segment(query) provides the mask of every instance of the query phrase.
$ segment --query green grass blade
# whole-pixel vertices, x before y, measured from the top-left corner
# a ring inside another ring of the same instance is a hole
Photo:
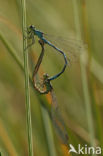
[[[93,118],[92,114],[91,105],[89,91],[87,78],[86,69],[84,65],[83,66],[82,61],[80,61],[81,69],[81,74],[82,82],[84,97],[85,103],[84,101],[85,105],[86,111],[87,116],[88,128],[90,136],[90,142],[91,146],[94,146],[95,148],[95,140],[94,142],[95,138],[95,134],[93,122]],[[78,37],[79,38],[81,38],[81,34],[82,34],[80,27],[79,14],[77,2],[74,0],[73,1],[74,12],[75,20],[74,18],[75,22],[75,25]]]
[[[28,60],[28,53],[27,49],[25,52],[25,50],[27,46],[27,42],[24,38],[24,33],[26,26],[26,1],[24,0],[22,0],[21,7],[22,5],[22,25],[23,41],[23,48],[24,60],[24,64],[25,80],[25,99],[26,109],[27,125],[28,140],[28,144],[29,156],[33,156],[33,145],[32,136],[32,132],[31,117],[30,102],[30,98],[29,83],[29,75]]]
[[[56,156],[56,151],[54,143],[53,134],[51,124],[49,117],[49,115],[47,111],[42,107],[41,111],[42,109],[42,114],[44,125],[45,130],[46,134],[46,137],[48,145],[48,150],[49,156]]]

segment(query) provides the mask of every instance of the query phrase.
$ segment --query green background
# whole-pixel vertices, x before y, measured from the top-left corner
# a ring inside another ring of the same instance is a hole
[[[83,50],[83,59],[81,58],[71,64],[70,67],[68,66],[64,74],[59,78],[53,81],[52,83],[58,103],[60,116],[57,120],[57,129],[49,117],[48,112],[51,101],[50,100],[50,96],[40,95],[30,87],[30,91],[33,135],[33,146],[35,155],[40,156],[69,155],[68,152],[69,148],[68,145],[72,144],[77,150],[77,145],[81,144],[84,148],[85,144],[92,146],[97,145],[103,148],[103,130],[102,126],[103,100],[103,45],[102,41],[103,39],[103,1],[101,0],[36,0],[38,1],[30,0],[26,0],[27,12],[27,25],[33,24],[38,29],[49,34],[70,37],[69,34],[82,39],[88,46],[87,50]],[[20,67],[21,63],[23,66],[22,37],[22,25],[21,4],[21,0],[6,0],[4,1],[0,0],[0,149],[3,154],[12,156],[16,155],[20,156],[24,156],[28,155],[28,149],[26,125],[25,95],[24,78],[24,74]],[[53,75],[62,69],[63,62],[59,56],[51,52],[54,50],[47,46],[45,48],[45,54],[40,72],[42,78],[42,73],[48,73],[49,75]],[[29,63],[31,74],[40,53],[40,48],[36,38],[36,42],[29,51]],[[65,143],[66,141],[64,137],[65,133],[63,124],[64,124],[69,138],[67,146]],[[15,57],[20,61],[19,66]],[[61,122],[60,117],[62,118],[63,122]],[[62,128],[62,133],[59,132]],[[11,47],[12,51],[9,51]]]

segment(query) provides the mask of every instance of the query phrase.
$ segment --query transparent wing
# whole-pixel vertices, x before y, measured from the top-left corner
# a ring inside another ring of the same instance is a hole
[[[66,55],[69,60],[72,61],[76,60],[77,57],[78,59],[78,57],[83,51],[87,49],[87,45],[81,40],[77,40],[73,37],[65,38],[65,39],[62,37],[61,36],[57,37],[53,35],[44,34],[44,37],[49,41],[55,46],[63,51]]]
[[[53,108],[56,112],[57,107],[58,109],[58,105],[57,101],[56,96],[53,89],[52,89],[50,93],[52,98],[52,110]]]

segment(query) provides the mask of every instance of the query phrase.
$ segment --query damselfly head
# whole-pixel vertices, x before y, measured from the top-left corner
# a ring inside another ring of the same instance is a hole
[[[35,26],[34,25],[30,25],[27,29],[27,32],[30,33],[33,31],[35,31]]]
[[[33,25],[31,25],[30,24],[29,29],[33,30],[34,29],[35,31],[35,26]]]

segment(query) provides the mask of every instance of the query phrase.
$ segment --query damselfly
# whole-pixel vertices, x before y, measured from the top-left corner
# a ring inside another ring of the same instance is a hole
[[[61,39],[61,37],[55,38],[52,40],[53,36],[52,35],[50,36],[38,30],[32,25],[30,25],[27,29],[27,34],[28,34],[27,38],[32,40],[32,42],[33,43],[29,44],[27,48],[35,43],[35,39],[34,36],[37,36],[41,41],[42,39],[42,43],[43,41],[45,45],[46,44],[55,49],[55,50],[63,55],[64,61],[65,63],[61,71],[62,72],[60,72],[54,76],[53,76],[47,79],[50,81],[55,79],[61,75],[65,70],[68,63],[68,60],[71,61],[72,57],[74,57],[80,53],[81,49],[84,49],[84,45],[82,41],[80,40],[76,40],[69,38],[71,39],[66,40]],[[69,56],[69,57],[67,60],[67,55],[66,57],[65,52],[67,52]],[[62,48],[59,48],[57,47],[61,46],[64,45],[64,48],[60,47]],[[59,45],[57,44],[58,40],[60,44]]]
[[[38,73],[40,66],[41,65],[44,54],[44,42],[41,40],[39,40],[39,43],[41,47],[41,53],[35,66],[33,73],[33,85],[36,91],[41,94],[47,94],[49,92],[53,93],[51,92],[53,92],[53,88],[49,79],[49,78],[48,74],[43,74],[43,78],[41,83],[40,80],[37,84],[36,80],[36,76]]]

